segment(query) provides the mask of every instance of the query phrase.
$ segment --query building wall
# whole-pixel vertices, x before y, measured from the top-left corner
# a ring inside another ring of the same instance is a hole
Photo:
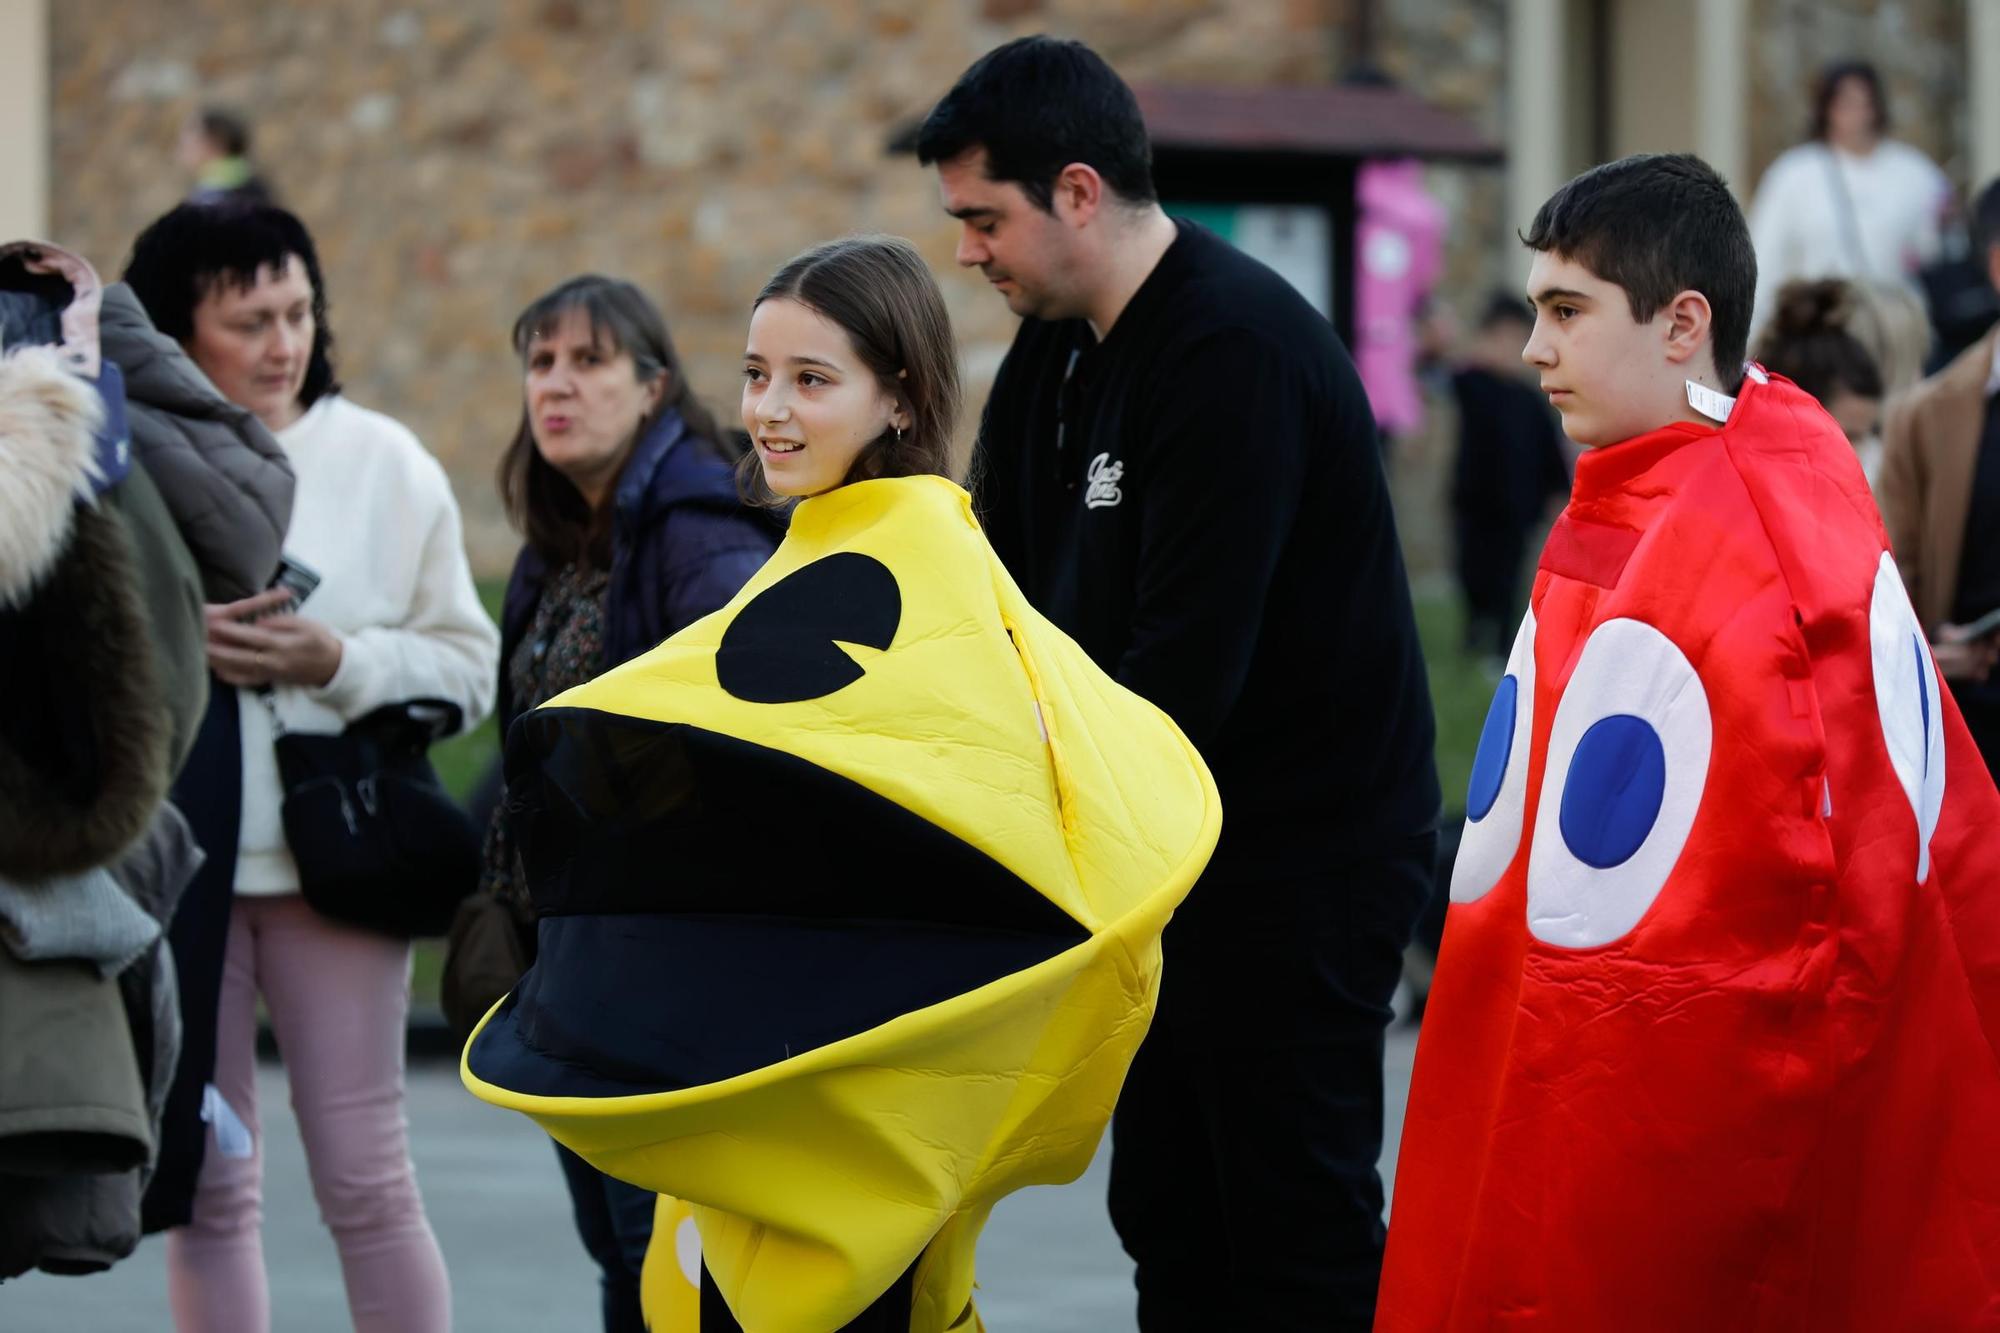
[[[952,270],[953,235],[928,174],[883,150],[893,126],[922,113],[978,53],[1017,33],[1046,29],[1091,40],[1131,78],[1269,82],[1325,80],[1332,65],[1340,4],[1164,0],[1037,3],[1033,0],[835,0],[807,5],[731,0],[310,0],[250,7],[239,0],[64,0],[52,13],[54,232],[114,274],[143,224],[176,201],[186,185],[171,158],[178,125],[204,99],[240,106],[257,121],[257,156],[287,203],[302,214],[322,245],[341,369],[354,398],[406,419],[447,464],[466,510],[477,564],[499,569],[513,548],[492,493],[491,464],[518,422],[518,374],[506,341],[512,318],[536,293],[580,270],[627,275],[662,301],[698,391],[732,415],[747,302],[776,265],[810,243],[861,229],[910,235],[939,271],[979,393],[1011,336],[1012,319],[981,281]]]
[[[530,298],[568,275],[590,269],[631,277],[662,301],[699,392],[732,416],[746,303],[775,265],[812,242],[861,229],[910,235],[940,273],[978,404],[1014,324],[982,282],[952,270],[953,228],[939,213],[931,176],[882,148],[892,129],[924,111],[976,54],[1013,35],[1042,29],[1091,41],[1133,82],[1323,83],[1350,68],[1352,0],[675,0],[300,0],[277,6],[234,0],[67,0],[48,7],[52,233],[115,276],[139,227],[180,198],[185,183],[171,156],[179,123],[206,99],[235,105],[255,118],[263,168],[322,242],[341,368],[353,397],[407,420],[447,464],[466,509],[476,563],[502,568],[514,546],[492,493],[491,465],[518,421],[518,374],[506,340],[512,318]],[[1750,177],[1798,134],[1813,70],[1834,54],[1865,49],[1886,65],[1900,133],[1959,171],[1967,152],[1964,0],[1749,0]],[[1508,0],[1399,0],[1377,4],[1376,63],[1391,76],[1505,139],[1511,97]],[[1501,170],[1438,166],[1427,175],[1453,219],[1444,292],[1469,312],[1494,284],[1519,285],[1521,261]],[[1590,120],[1605,101],[1590,54],[1618,47],[1588,34],[1630,7],[1607,0],[1542,0],[1563,11],[1564,152],[1579,168],[1607,137]],[[1627,99],[1622,122],[1637,142],[1671,141],[1688,99]]]
[[[0,0],[0,124],[8,125],[10,132],[0,138],[0,180],[9,183],[0,193],[0,238],[43,237],[49,229],[48,166],[48,79],[46,58],[48,17],[47,0]]]
[[[1751,22],[1757,35],[1749,68],[1751,163],[1759,171],[1784,149],[1806,137],[1817,73],[1833,60],[1860,57],[1876,62],[1887,84],[1892,122],[1891,133],[1925,151],[1963,188],[1971,172],[1967,8],[1991,0],[1750,0]]]

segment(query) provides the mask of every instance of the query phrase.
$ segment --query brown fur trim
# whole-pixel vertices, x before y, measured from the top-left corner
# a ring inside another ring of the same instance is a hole
[[[143,834],[167,791],[169,729],[128,534],[116,514],[96,507],[77,511],[73,539],[28,606],[6,612],[0,633],[7,646],[0,660],[0,875],[28,880],[89,869],[115,860]]]
[[[88,495],[88,473],[92,465],[93,433],[102,415],[101,404],[93,388],[64,369],[52,347],[25,347],[0,357],[0,606],[21,604],[64,547],[78,495]]]

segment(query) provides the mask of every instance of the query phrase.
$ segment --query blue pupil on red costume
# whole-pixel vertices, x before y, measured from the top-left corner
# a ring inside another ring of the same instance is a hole
[[[1467,791],[1467,813],[1470,820],[1476,823],[1488,814],[1497,799],[1508,765],[1516,722],[1518,695],[1518,679],[1510,673],[1502,678],[1491,701],[1475,756]]]
[[[1661,811],[1665,781],[1665,752],[1657,731],[1642,718],[1623,714],[1605,717],[1590,727],[1578,742],[1565,782],[1560,818],[1560,831],[1573,856],[1593,868],[1606,869],[1622,864],[1642,847]]]
[[[1921,713],[1923,745],[1923,774],[1928,775],[1930,757],[1930,736],[1929,732],[1930,700],[1923,640],[1912,634],[1912,645],[1916,663],[1917,679]]]

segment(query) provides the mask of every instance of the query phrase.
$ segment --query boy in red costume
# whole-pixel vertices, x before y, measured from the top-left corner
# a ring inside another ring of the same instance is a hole
[[[1756,268],[1743,217],[1719,176],[1692,156],[1638,156],[1585,172],[1544,204],[1527,235],[1537,325],[1524,351],[1583,455],[1569,505],[1552,533],[1475,761],[1440,968],[1427,1013],[1395,1189],[1377,1330],[1546,1329],[1570,1333],[2000,1328],[2000,799],[1937,675],[1855,456],[1831,417],[1789,382],[1743,363]]]

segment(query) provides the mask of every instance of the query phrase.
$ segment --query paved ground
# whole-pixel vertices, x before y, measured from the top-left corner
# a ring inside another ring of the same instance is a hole
[[[566,1198],[548,1142],[525,1119],[478,1104],[458,1084],[455,1065],[430,1061],[412,1069],[409,1109],[420,1181],[453,1278],[458,1328],[468,1333],[592,1333],[596,1316],[594,1273],[569,1227]],[[1128,1333],[1132,1329],[1130,1268],[1110,1229],[1103,1210],[1104,1155],[1070,1187],[1025,1190],[997,1208],[982,1240],[980,1305],[994,1333]],[[282,1071],[267,1066],[259,1088],[267,1126],[266,1244],[276,1333],[348,1333],[338,1262],[311,1200],[295,1126],[284,1103]],[[76,1280],[36,1275],[0,1287],[0,1329],[8,1333],[161,1333],[168,1328],[162,1243],[155,1237],[110,1273]],[[1393,1164],[1415,1039],[1413,1028],[1394,1032],[1387,1061],[1391,1097],[1384,1173]]]

